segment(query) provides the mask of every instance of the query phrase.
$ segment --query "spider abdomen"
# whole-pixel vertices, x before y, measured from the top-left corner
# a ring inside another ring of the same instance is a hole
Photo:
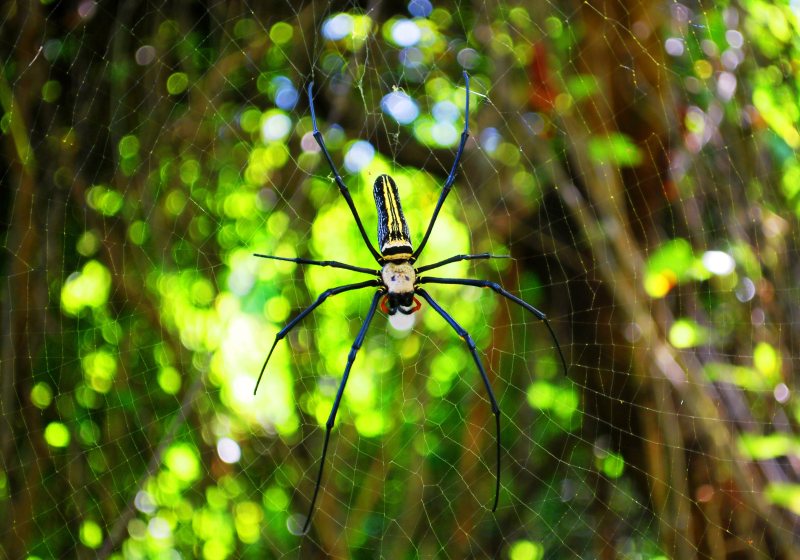
[[[378,240],[380,253],[385,261],[407,261],[412,259],[413,250],[407,223],[403,214],[396,183],[389,175],[384,174],[378,177],[374,184],[374,195],[378,216]]]

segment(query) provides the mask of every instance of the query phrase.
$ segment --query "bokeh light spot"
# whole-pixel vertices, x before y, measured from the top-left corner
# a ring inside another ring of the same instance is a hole
[[[386,112],[400,124],[408,124],[414,121],[419,116],[419,110],[415,101],[405,93],[400,91],[394,91],[384,96],[381,102],[382,109]]]
[[[267,116],[264,120],[261,129],[261,136],[265,143],[280,141],[288,135],[291,129],[291,119],[283,113],[277,113]]]
[[[410,14],[414,17],[426,18],[432,13],[433,7],[429,0],[411,0],[408,4],[408,10]]]
[[[35,384],[31,390],[31,402],[38,408],[43,409],[49,406],[52,401],[53,395],[51,387],[46,382],[40,382]]]
[[[91,520],[86,520],[80,525],[79,536],[82,543],[88,548],[94,549],[99,548],[102,543],[103,535],[101,528],[97,523]]]
[[[418,25],[413,21],[406,19],[400,19],[392,25],[391,34],[392,38],[396,44],[402,47],[408,47],[413,46],[418,43],[421,37],[421,31]]]
[[[344,38],[352,33],[353,29],[353,18],[348,14],[344,13],[340,13],[326,20],[322,27],[322,35],[327,39],[336,41]]]
[[[543,558],[544,550],[540,544],[526,540],[513,542],[509,549],[509,560],[540,560]]]
[[[238,443],[230,438],[225,437],[220,439],[217,443],[217,452],[220,458],[223,462],[231,464],[239,461],[241,457],[241,449]]]
[[[59,422],[50,422],[45,429],[44,434],[45,440],[50,446],[60,448],[66,447],[69,443],[71,438],[69,431],[63,423]]]
[[[667,53],[668,54],[675,57],[680,56],[684,53],[685,48],[683,40],[678,38],[672,38],[666,39],[664,46]]]
[[[371,163],[375,155],[375,149],[368,141],[359,140],[352,144],[346,154],[344,160],[344,166],[349,172],[354,173],[359,171]]]
[[[702,257],[702,263],[707,270],[713,274],[721,276],[725,276],[731,274],[735,268],[735,261],[729,254],[722,251],[718,251],[714,250],[705,252]]]
[[[200,474],[200,467],[198,455],[195,447],[191,445],[183,443],[179,443],[170,447],[165,455],[164,462],[171,472],[180,480],[186,482],[191,482],[197,479]]]
[[[181,72],[171,74],[167,80],[167,90],[170,95],[177,95],[183,93],[187,89],[189,84],[188,74]]]

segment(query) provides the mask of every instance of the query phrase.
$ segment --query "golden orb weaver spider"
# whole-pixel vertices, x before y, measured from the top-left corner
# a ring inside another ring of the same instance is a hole
[[[421,243],[417,249],[413,250],[408,227],[402,211],[397,186],[390,175],[381,175],[375,181],[373,190],[378,216],[378,238],[380,253],[374,248],[366,233],[349,191],[332,160],[317,125],[312,93],[313,82],[309,84],[307,91],[312,120],[313,134],[334,176],[334,180],[350,209],[366,246],[381,267],[379,271],[336,261],[318,261],[301,258],[280,257],[256,253],[257,257],[294,262],[299,264],[333,267],[367,274],[377,277],[367,281],[334,287],[323,292],[316,301],[297,315],[277,334],[256,382],[255,394],[277,343],[282,339],[303,319],[323,303],[328,297],[345,292],[372,287],[377,288],[363,324],[351,348],[343,375],[327,422],[319,469],[313,494],[302,532],[306,533],[309,527],[321,483],[330,436],[352,365],[380,302],[381,310],[388,315],[401,314],[410,315],[421,309],[421,303],[414,295],[419,295],[445,320],[466,344],[479,371],[488,395],[496,426],[496,485],[492,511],[496,511],[499,499],[501,456],[500,423],[500,409],[472,338],[419,284],[461,285],[488,288],[526,309],[546,325],[554,342],[566,374],[567,364],[557,338],[544,313],[504,289],[498,283],[482,280],[433,277],[421,277],[421,273],[458,261],[509,257],[487,253],[460,255],[417,268],[413,266],[428,241],[438,214],[454,182],[458,166],[468,137],[469,105],[469,75],[464,71],[466,94],[464,127],[453,165],[444,185]]]

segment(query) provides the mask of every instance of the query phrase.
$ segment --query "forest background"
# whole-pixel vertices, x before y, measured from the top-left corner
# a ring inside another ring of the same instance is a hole
[[[0,556],[6,558],[378,558],[779,558],[800,558],[800,401],[794,394],[800,333],[798,231],[800,207],[800,7],[797,2],[531,1],[104,2],[43,0],[0,5]],[[315,518],[307,535],[300,536],[317,471],[324,426],[350,349],[371,299],[360,291],[330,298],[279,344],[256,396],[254,382],[277,331],[329,287],[355,281],[353,273],[255,258],[253,252],[374,265],[312,135],[306,87],[312,80],[318,123],[371,236],[377,227],[371,185],[380,172],[395,176],[415,244],[419,243],[453,159],[465,116],[464,70],[471,78],[469,137],[455,184],[432,236],[422,264],[462,252],[508,254],[512,259],[453,263],[445,275],[494,280],[547,313],[567,358],[566,378],[546,327],[490,290],[452,286],[429,290],[474,337],[502,409],[503,469],[499,508],[492,514],[494,430],[488,399],[468,351],[442,319],[424,305],[411,330],[399,331],[378,315],[356,360],[332,437]]]

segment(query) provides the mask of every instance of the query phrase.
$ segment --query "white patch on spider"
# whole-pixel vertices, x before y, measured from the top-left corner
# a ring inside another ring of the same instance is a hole
[[[389,261],[383,268],[381,274],[383,282],[389,293],[400,294],[413,292],[416,277],[414,269],[410,264],[406,263],[397,264]]]
[[[402,331],[408,331],[412,329],[416,322],[416,314],[406,315],[399,312],[394,315],[388,316],[389,323],[395,330]]]

